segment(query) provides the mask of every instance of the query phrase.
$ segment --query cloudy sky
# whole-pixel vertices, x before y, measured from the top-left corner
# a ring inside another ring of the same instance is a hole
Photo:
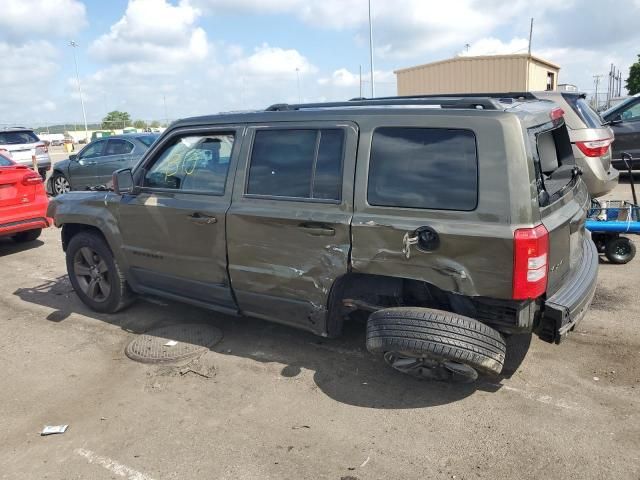
[[[220,111],[259,108],[278,102],[310,101],[344,99],[359,95],[359,66],[369,80],[367,0],[2,0],[0,19],[0,124],[17,122],[33,125],[57,122],[80,122],[82,118],[70,40],[77,41],[76,55],[89,121],[100,120],[108,110],[128,110],[134,118],[163,119],[167,115],[170,119]],[[535,18],[533,53],[561,64],[560,83],[574,83],[585,91],[593,90],[593,75],[607,73],[612,62],[625,71],[640,52],[640,0],[508,0],[372,0],[377,95],[395,95],[394,69],[447,58],[465,51],[465,44],[470,44],[469,55],[526,52],[530,16]],[[366,94],[371,85],[364,83]]]

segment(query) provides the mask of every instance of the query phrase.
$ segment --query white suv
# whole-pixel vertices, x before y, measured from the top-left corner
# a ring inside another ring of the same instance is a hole
[[[17,163],[23,165],[32,166],[34,155],[36,159],[38,172],[44,180],[47,172],[51,169],[51,162],[46,143],[40,140],[33,130],[20,127],[11,127],[13,128],[0,129],[0,153],[4,153]]]

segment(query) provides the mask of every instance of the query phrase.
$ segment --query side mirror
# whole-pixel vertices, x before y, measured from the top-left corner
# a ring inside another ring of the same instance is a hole
[[[118,170],[113,173],[112,178],[113,189],[116,194],[127,194],[125,193],[135,194],[137,193],[135,188],[133,176],[131,168],[126,168]]]
[[[615,125],[619,124],[623,122],[623,119],[621,114],[617,114],[607,123],[610,125]]]
[[[75,154],[71,154],[73,155],[69,155],[69,160],[72,161],[76,161],[78,160],[78,156]]]

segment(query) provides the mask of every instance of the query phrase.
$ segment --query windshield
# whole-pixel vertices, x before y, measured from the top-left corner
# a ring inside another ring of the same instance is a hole
[[[150,147],[155,141],[160,136],[158,135],[144,135],[146,136],[141,136],[136,138],[142,143],[148,147]]]
[[[604,122],[598,113],[592,109],[588,102],[583,97],[575,95],[562,95],[576,113],[586,125],[589,128],[601,128]]]
[[[14,131],[12,132],[0,132],[0,145],[25,144],[39,142],[39,138],[31,131]]]

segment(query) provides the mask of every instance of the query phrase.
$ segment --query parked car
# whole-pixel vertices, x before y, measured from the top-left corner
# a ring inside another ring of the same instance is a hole
[[[6,151],[5,156],[9,156],[13,160],[20,165],[33,166],[33,156],[36,157],[38,172],[44,180],[48,171],[51,169],[51,162],[48,151],[48,147],[45,142],[41,141],[34,131],[30,129],[18,127],[12,128],[0,129],[0,151]]]
[[[615,140],[613,144],[613,165],[620,170],[626,170],[626,166],[622,158],[622,153],[626,152],[633,156],[632,165],[633,169],[640,169],[640,94],[636,94],[625,101],[609,109],[602,114],[604,120],[608,122],[615,134]]]
[[[549,101],[502,102],[486,98],[397,99],[273,106],[262,112],[214,115],[176,121],[133,168],[120,169],[113,176],[113,192],[73,192],[53,199],[49,211],[61,231],[70,281],[81,301],[96,311],[114,313],[128,305],[136,294],[162,296],[222,312],[249,315],[302,328],[322,336],[335,337],[356,311],[368,315],[366,347],[397,370],[422,378],[473,381],[479,371],[499,374],[505,361],[505,334],[534,331],[547,341],[558,342],[583,318],[597,287],[598,253],[583,225],[591,202],[575,160],[563,112]]]
[[[36,172],[26,166],[19,164],[6,156],[0,154],[0,237],[10,237],[17,242],[26,242],[35,240],[40,236],[42,229],[50,226],[50,220],[46,215],[48,203],[48,198],[44,188],[41,176]]]
[[[70,155],[69,159],[56,163],[49,181],[48,189],[54,196],[73,190],[83,190],[108,183],[111,179],[112,173],[117,169],[134,166],[137,162],[158,137],[158,135],[141,133],[113,136],[96,140],[87,145],[76,155]]]

